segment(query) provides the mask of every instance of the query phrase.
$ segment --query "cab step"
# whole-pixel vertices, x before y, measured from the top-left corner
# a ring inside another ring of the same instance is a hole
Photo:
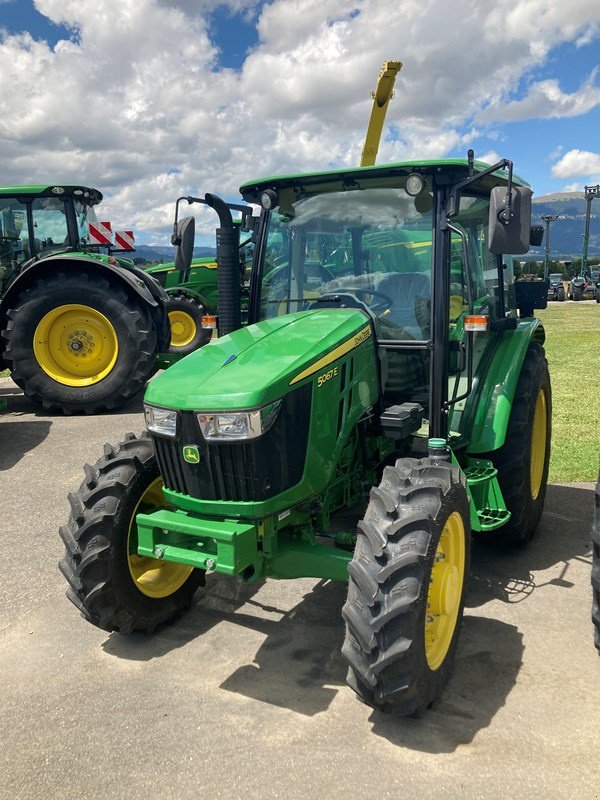
[[[471,494],[475,505],[478,523],[482,532],[489,532],[501,527],[507,523],[511,515],[506,507],[497,478],[497,470],[489,460],[470,458],[464,471]]]

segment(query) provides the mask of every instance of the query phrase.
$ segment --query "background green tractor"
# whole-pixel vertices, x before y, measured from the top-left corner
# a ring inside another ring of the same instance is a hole
[[[102,199],[101,193],[91,187],[62,186],[25,186],[0,188],[0,369],[9,368],[12,378],[28,396],[48,409],[68,413],[94,413],[116,408],[140,390],[155,369],[157,353],[168,348],[169,328],[165,308],[166,294],[153,278],[127,260],[114,255],[109,249],[91,245],[88,238],[88,223],[97,223],[94,208]]]
[[[149,267],[146,271],[161,284],[168,296],[166,308],[168,314],[171,332],[171,338],[168,353],[160,356],[160,366],[168,366],[182,356],[187,355],[210,341],[212,336],[218,311],[218,282],[216,258],[200,258],[177,264],[173,262]],[[239,258],[243,322],[246,318],[249,295],[249,272],[248,267],[252,259],[253,243],[248,232],[241,232]],[[189,203],[198,202],[200,198],[179,198]],[[241,220],[233,220],[234,224],[241,226]]]
[[[531,312],[547,303],[547,283],[514,285],[502,262],[502,253],[526,253],[530,245],[531,189],[512,174],[512,163],[504,160],[492,166],[473,161],[472,152],[467,160],[424,161],[270,178],[245,184],[241,190],[245,201],[262,206],[260,218],[244,217],[255,238],[247,327],[242,327],[237,233],[226,203],[209,194],[204,200],[218,212],[219,340],[187,357],[151,382],[146,394],[147,433],[106,449],[71,499],[72,514],[60,533],[67,551],[59,565],[69,584],[67,595],[89,622],[111,632],[151,631],[186,607],[207,573],[216,572],[246,581],[308,577],[348,581],[348,595],[343,610],[348,683],[366,704],[394,714],[416,714],[432,703],[448,680],[459,635],[468,578],[471,534],[522,546],[534,533],[544,505],[550,449],[551,395],[542,324]],[[190,258],[191,244],[178,227],[180,260]]]

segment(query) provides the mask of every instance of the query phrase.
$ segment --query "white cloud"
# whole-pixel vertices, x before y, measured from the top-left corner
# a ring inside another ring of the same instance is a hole
[[[595,68],[587,79],[578,90],[572,93],[566,93],[561,90],[558,80],[550,79],[533,83],[530,88],[528,93],[524,98],[506,103],[500,102],[489,106],[478,115],[478,120],[485,123],[500,120],[504,122],[517,121],[534,118],[553,118],[579,116],[588,112],[600,103],[600,86],[596,85],[596,79],[599,69]]]
[[[53,22],[67,27],[75,35],[52,48],[28,35],[0,35],[0,151],[3,157],[3,183],[73,181],[96,186],[106,194],[105,214],[121,227],[133,226],[150,237],[167,236],[174,199],[180,194],[216,191],[234,198],[242,181],[263,175],[358,163],[370,109],[370,96],[383,58],[401,58],[405,65],[398,78],[378,161],[440,156],[470,147],[480,134],[471,121],[484,109],[512,103],[512,93],[533,66],[542,66],[547,54],[561,42],[581,40],[598,18],[597,0],[574,0],[561,4],[538,0],[496,0],[493,6],[473,0],[404,0],[396,4],[372,0],[276,0],[261,7],[257,0],[135,0],[36,0],[36,8]],[[259,40],[239,71],[219,68],[219,50],[210,37],[210,12],[222,5],[255,18]],[[553,95],[566,114],[583,105],[559,88],[542,81],[531,86],[541,98]],[[207,232],[214,225],[214,217],[207,211],[198,221]],[[590,82],[586,103],[595,88]]]
[[[552,173],[553,177],[562,178],[570,178],[580,176],[600,176],[600,154],[598,153],[576,149],[571,149],[552,167]]]
[[[583,191],[583,185],[579,182],[575,182],[565,185],[562,191],[565,192],[578,192]]]

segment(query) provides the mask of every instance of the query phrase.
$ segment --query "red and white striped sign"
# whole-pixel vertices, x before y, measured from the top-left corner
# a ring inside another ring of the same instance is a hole
[[[90,244],[107,246],[112,246],[112,231],[110,222],[88,222],[88,237]]]
[[[115,231],[115,247],[122,250],[135,250],[135,243],[134,232],[131,230],[127,230],[123,231]]]

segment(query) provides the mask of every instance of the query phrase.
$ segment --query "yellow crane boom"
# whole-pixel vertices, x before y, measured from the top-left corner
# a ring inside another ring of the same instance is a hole
[[[393,89],[396,77],[403,65],[401,61],[385,61],[378,78],[376,89],[372,92],[373,104],[365,141],[361,156],[360,166],[371,166],[375,164],[383,126],[389,102],[393,94]]]

